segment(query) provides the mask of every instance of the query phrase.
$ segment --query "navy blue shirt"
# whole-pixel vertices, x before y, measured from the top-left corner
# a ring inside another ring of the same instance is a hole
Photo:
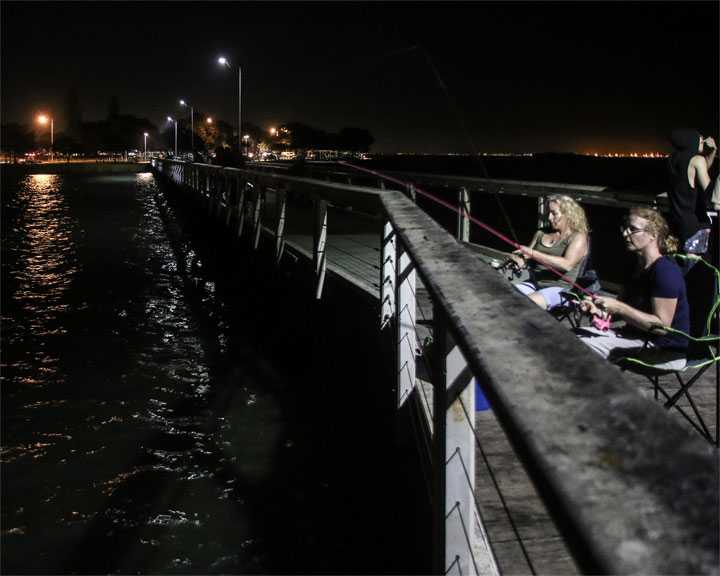
[[[648,268],[643,270],[629,281],[625,288],[622,301],[635,308],[648,313],[652,313],[652,298],[660,298],[677,299],[676,309],[670,326],[674,329],[689,333],[689,308],[686,293],[685,282],[681,271],[673,261],[664,257],[660,257]],[[676,334],[668,333],[656,337],[653,341],[656,346],[663,348],[687,348],[688,340]]]

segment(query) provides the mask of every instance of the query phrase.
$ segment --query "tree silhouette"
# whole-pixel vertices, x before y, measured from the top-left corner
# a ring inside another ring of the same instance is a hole
[[[0,142],[2,142],[2,148],[4,152],[13,154],[13,162],[17,162],[17,156],[36,149],[35,135],[33,131],[29,130],[26,124],[10,123],[4,124],[0,127]]]
[[[338,148],[339,150],[348,151],[352,153],[359,152],[365,152],[369,151],[370,147],[375,141],[375,140],[368,130],[351,127],[341,128],[339,135]]]

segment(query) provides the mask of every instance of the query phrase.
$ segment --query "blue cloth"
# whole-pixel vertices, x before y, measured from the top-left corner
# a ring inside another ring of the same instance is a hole
[[[490,406],[477,380],[475,380],[475,410],[480,411],[489,410]]]
[[[652,313],[652,298],[670,298],[677,299],[675,313],[670,326],[675,329],[688,333],[690,328],[689,309],[684,278],[680,269],[673,261],[665,257],[660,257],[648,268],[643,270],[629,281],[625,288],[622,301],[635,308],[648,313]],[[687,348],[688,342],[684,337],[670,333],[656,337],[652,343],[661,348]]]

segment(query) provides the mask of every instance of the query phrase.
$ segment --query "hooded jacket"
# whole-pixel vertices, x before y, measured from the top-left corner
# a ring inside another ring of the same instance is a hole
[[[693,157],[699,155],[699,150],[701,135],[696,129],[675,129],[670,134],[669,139],[675,150],[668,160],[668,195],[670,212],[669,223],[672,232],[679,237],[681,245],[699,230],[710,226],[707,214],[707,208],[702,192],[698,193],[696,187],[688,182],[687,172],[689,164]]]

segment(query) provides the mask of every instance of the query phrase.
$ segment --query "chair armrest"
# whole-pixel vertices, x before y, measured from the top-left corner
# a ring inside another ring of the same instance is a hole
[[[661,330],[684,337],[688,340],[695,342],[706,343],[720,341],[720,335],[710,334],[700,337],[695,337],[685,332],[670,327],[655,323],[650,323],[650,327],[648,331],[649,335],[654,330]]]

